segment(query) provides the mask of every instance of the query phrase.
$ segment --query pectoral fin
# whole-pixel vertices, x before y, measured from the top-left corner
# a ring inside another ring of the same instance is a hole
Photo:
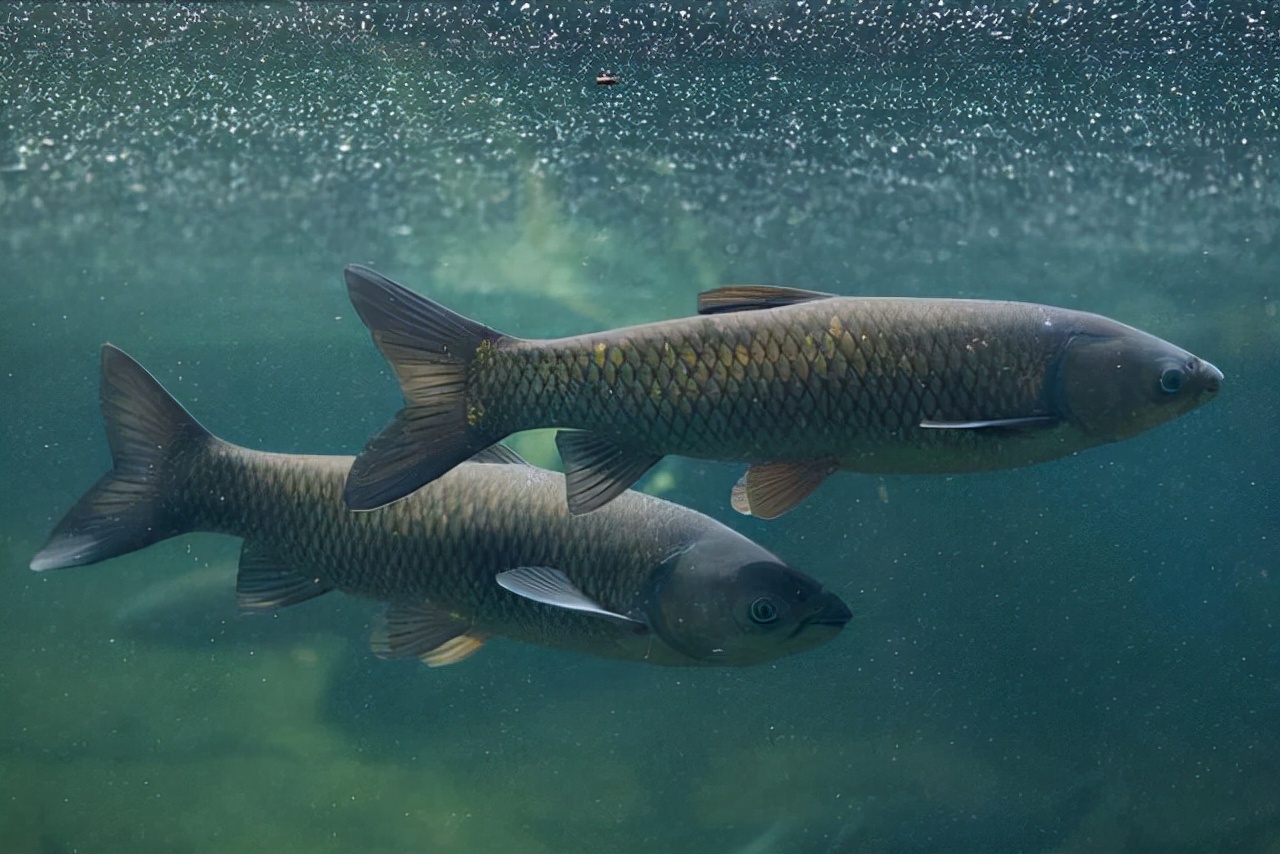
[[[566,490],[569,509],[573,515],[583,515],[604,505],[631,486],[636,480],[661,459],[661,455],[624,448],[611,440],[585,431],[559,431],[556,436],[556,444],[566,469]]]
[[[734,487],[731,496],[731,505],[740,513],[764,519],[774,519],[788,512],[811,494],[838,466],[826,459],[791,462],[780,462],[751,465]]]
[[[919,427],[929,429],[952,429],[956,430],[987,429],[1031,430],[1052,427],[1059,423],[1059,419],[1053,416],[1045,415],[998,419],[959,421],[940,421],[927,419],[920,422]]]
[[[700,293],[698,299],[698,313],[703,315],[775,308],[811,301],[832,298],[832,294],[806,290],[773,286],[740,285],[723,287]]]
[[[427,603],[413,604],[396,603],[388,606],[375,624],[371,638],[371,648],[376,655],[385,658],[417,657],[429,666],[434,667],[455,663],[468,657],[482,646],[487,635],[472,628],[471,622]]]
[[[310,599],[328,592],[331,587],[287,564],[271,549],[251,540],[246,540],[242,548],[236,584],[237,604],[240,609],[246,611],[264,611],[287,607]]]
[[[537,602],[557,607],[601,615],[635,623],[641,622],[625,615],[606,609],[585,594],[560,570],[547,567],[521,567],[499,573],[495,578],[498,584],[512,593]]]

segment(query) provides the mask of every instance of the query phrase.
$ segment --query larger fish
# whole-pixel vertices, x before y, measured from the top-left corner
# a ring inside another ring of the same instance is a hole
[[[101,403],[114,466],[65,516],[30,563],[34,571],[82,565],[121,555],[189,531],[214,531],[244,537],[237,582],[238,603],[249,611],[285,607],[336,589],[388,602],[385,624],[375,632],[374,650],[385,656],[417,656],[433,666],[459,661],[495,634],[599,655],[667,665],[745,665],[805,650],[834,637],[851,616],[840,599],[754,543],[700,513],[634,492],[623,495],[604,512],[576,518],[564,508],[562,476],[530,466],[499,446],[412,497],[384,510],[354,514],[340,500],[351,457],[270,454],[235,446],[210,435],[133,359],[109,344],[102,352]]]
[[[666,454],[752,463],[732,496],[735,509],[770,519],[790,510],[836,469],[883,473],[958,472],[998,469],[1038,462],[1135,435],[1201,405],[1218,391],[1223,376],[1214,366],[1159,338],[1096,314],[1026,303],[952,299],[852,298],[773,287],[729,287],[702,293],[700,316],[553,340],[513,338],[466,319],[362,266],[350,266],[345,274],[352,302],[397,375],[408,404],[355,460],[344,496],[351,508],[373,508],[398,499],[508,434],[535,427],[576,427],[556,437],[567,472],[568,504],[575,514],[605,505]]]

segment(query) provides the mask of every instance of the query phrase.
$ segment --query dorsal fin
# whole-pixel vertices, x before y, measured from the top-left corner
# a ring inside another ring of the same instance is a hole
[[[754,285],[737,285],[718,288],[703,292],[698,296],[698,315],[776,308],[811,301],[832,298],[833,294],[785,287]]]

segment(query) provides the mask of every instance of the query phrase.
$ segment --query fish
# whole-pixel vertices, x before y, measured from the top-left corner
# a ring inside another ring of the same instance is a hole
[[[196,530],[242,537],[235,598],[242,611],[267,612],[299,604],[334,590],[381,601],[386,606],[370,641],[376,654],[390,658],[417,658],[434,667],[462,661],[496,636],[606,657],[663,665],[750,665],[803,651],[833,639],[852,616],[839,597],[744,536],[705,515],[668,501],[629,490],[598,515],[574,516],[565,508],[563,476],[530,465],[501,444],[488,448],[408,499],[380,510],[354,513],[341,500],[352,457],[271,453],[238,446],[208,433],[134,358],[108,342],[101,349],[100,402],[114,466],[67,512],[29,563],[36,572],[93,564]]]
[[[344,274],[351,302],[398,378],[406,403],[386,428],[367,443],[351,468],[343,498],[352,509],[372,509],[398,500],[489,445],[524,429],[553,427],[566,474],[566,502],[574,514],[587,514],[609,503],[667,454],[749,464],[730,496],[734,510],[767,520],[796,507],[836,470],[883,474],[956,473],[1005,469],[1053,460],[1101,444],[1127,439],[1199,407],[1217,394],[1224,376],[1214,365],[1150,334],[1098,314],[1025,302],[933,298],[845,297],[814,291],[759,285],[728,286],[699,294],[698,315],[552,340],[521,339],[500,333],[417,294],[362,265],[349,265]]]

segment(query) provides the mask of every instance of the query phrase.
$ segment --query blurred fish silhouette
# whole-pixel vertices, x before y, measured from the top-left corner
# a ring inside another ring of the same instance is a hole
[[[158,578],[133,591],[112,616],[111,627],[125,636],[152,644],[207,649],[212,645],[265,646],[296,647],[309,634],[344,636],[368,626],[369,611],[362,601],[353,599],[329,603],[290,614],[288,619],[259,619],[255,612],[237,612],[235,584],[238,569],[235,562],[219,561]]]

